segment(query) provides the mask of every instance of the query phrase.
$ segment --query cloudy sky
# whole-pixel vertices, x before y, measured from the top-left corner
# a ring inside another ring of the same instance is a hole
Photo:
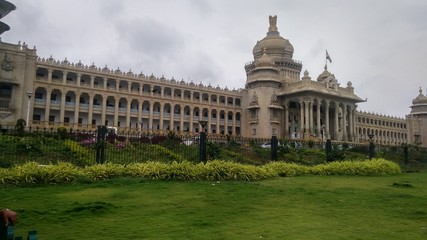
[[[403,118],[410,110],[411,101],[417,96],[420,86],[426,94],[427,81],[427,0],[326,0],[322,1],[294,0],[77,0],[70,1],[62,0],[10,0],[18,8],[3,19],[12,29],[1,36],[3,41],[12,43],[25,42],[31,47],[36,46],[38,55],[47,59],[51,54],[57,61],[66,59],[76,63],[80,60],[87,65],[94,63],[99,67],[107,66],[111,69],[132,70],[133,72],[166,77],[230,88],[243,88],[245,84],[244,64],[253,60],[252,49],[256,42],[264,37],[268,29],[268,15],[278,15],[277,26],[282,37],[290,40],[294,47],[294,59],[303,62],[303,72],[306,68],[314,80],[322,72],[325,62],[325,48],[333,60],[327,67],[344,87],[349,80],[354,84],[356,94],[369,102],[359,104],[359,109]]]

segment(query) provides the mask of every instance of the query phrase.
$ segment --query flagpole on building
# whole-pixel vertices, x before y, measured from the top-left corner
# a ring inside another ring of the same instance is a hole
[[[331,57],[329,55],[327,50],[326,48],[326,53],[325,66],[325,70],[327,69],[327,65],[328,59],[331,64],[332,62]]]
[[[327,69],[327,61],[328,61],[326,56],[325,61],[325,69]]]

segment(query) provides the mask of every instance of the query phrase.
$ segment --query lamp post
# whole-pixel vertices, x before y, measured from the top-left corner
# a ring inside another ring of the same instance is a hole
[[[206,132],[204,131],[204,127],[207,125],[208,121],[200,120],[199,123],[201,126],[200,138],[199,147],[199,161],[202,162],[206,162]]]
[[[373,133],[369,133],[371,134],[368,134],[369,140],[370,141],[369,146],[369,159],[371,160],[374,156],[374,149],[375,147],[373,141],[374,134]]]
[[[26,126],[29,127],[29,117],[30,113],[31,99],[33,93],[31,91],[27,91],[26,94],[27,98],[28,96],[27,111],[26,122]]]

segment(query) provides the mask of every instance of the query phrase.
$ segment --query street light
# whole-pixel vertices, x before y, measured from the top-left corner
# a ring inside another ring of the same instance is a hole
[[[204,128],[207,124],[209,122],[204,120],[200,120],[198,121],[201,126],[201,132],[204,132]]]
[[[27,91],[26,94],[27,98],[28,96],[27,110],[26,125],[28,128],[29,126],[29,118],[30,112],[31,98],[33,93],[31,91]]]
[[[374,156],[374,149],[375,147],[373,141],[374,134],[373,133],[369,133],[371,134],[368,134],[369,140],[370,141],[369,148],[369,159],[371,160]]]

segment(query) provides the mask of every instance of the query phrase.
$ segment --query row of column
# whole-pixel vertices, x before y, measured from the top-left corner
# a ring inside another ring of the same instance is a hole
[[[219,133],[221,124],[220,113],[224,111],[225,115],[223,126],[227,132],[229,126],[228,113],[226,110],[217,110],[217,116],[214,123],[211,122],[212,113],[212,108],[207,106],[208,112],[207,120],[208,119],[207,129],[208,133],[212,133],[212,124],[216,124],[216,132]],[[193,129],[194,121],[198,121],[203,120],[202,112],[199,116],[194,116],[193,110],[192,108],[189,115],[184,117],[184,108],[180,105],[180,130],[184,130],[184,120],[189,120],[189,128]],[[65,116],[66,104],[66,94],[61,95],[60,111],[59,118],[62,125]],[[75,97],[74,116],[74,123],[78,123],[80,108],[80,97]],[[46,93],[46,97],[45,118],[48,118],[50,114],[51,103],[50,99],[51,95],[51,91],[47,90]],[[93,114],[93,97],[89,95],[88,114],[88,118],[87,120],[88,124],[92,124]],[[154,102],[150,102],[148,125],[149,129],[153,129],[154,109]],[[102,98],[101,123],[105,123],[107,112],[107,98]],[[131,105],[128,100],[126,108],[126,127],[129,127],[131,122]],[[119,103],[120,99],[116,99],[114,107],[114,124],[118,124],[119,112]],[[233,115],[232,122],[232,134],[236,135],[236,117],[238,113],[232,111]],[[140,101],[138,104],[138,121],[143,120],[142,111],[144,102]],[[163,106],[160,102],[160,117],[159,119],[160,129],[163,129],[164,113],[162,108]],[[170,124],[170,129],[174,128],[175,115],[171,103]],[[141,126],[139,123],[139,130],[141,130]],[[185,119],[186,117],[190,119]]]
[[[137,83],[139,89],[137,94],[142,95],[146,93],[153,97],[155,96],[156,90],[155,86],[150,86],[149,92],[143,92],[143,83]],[[95,76],[89,74],[90,80],[90,88],[95,88]],[[159,94],[161,98],[165,98],[164,92],[165,94],[165,86],[158,86],[160,89]],[[64,71],[63,74],[62,84],[66,85],[68,71]],[[81,79],[82,73],[77,73],[77,87],[81,86]],[[107,83],[108,77],[102,77],[103,81],[103,89],[107,91]],[[52,74],[53,70],[48,68],[48,82],[52,82]],[[190,94],[189,101],[194,101],[194,91],[188,90]],[[179,99],[183,101],[185,100],[185,95],[183,90],[179,89],[181,91]],[[240,106],[240,103],[236,103],[238,98],[233,97],[233,104],[230,106]],[[131,93],[132,84],[127,84],[127,92]],[[220,106],[220,95],[218,95],[215,104]],[[120,91],[119,84],[115,84],[115,91]],[[198,102],[202,103],[203,101],[202,94],[200,94]],[[171,96],[175,97],[174,96],[175,88],[171,88]],[[211,103],[211,94],[208,95],[207,103]],[[221,96],[225,98],[225,102],[221,104],[228,104],[227,97],[225,96]]]
[[[315,105],[313,100],[299,100],[300,112],[300,133],[304,135],[309,134],[322,138],[322,134],[321,130],[323,130],[325,135],[323,137],[330,139],[348,141],[356,141],[355,130],[355,107],[351,105],[346,105],[333,102],[335,107],[331,108],[331,100],[323,100],[323,117],[321,111],[322,103],[318,100]],[[289,127],[289,102],[286,102],[284,108],[285,114],[284,128],[287,134]],[[342,114],[341,124],[342,135],[342,139],[339,139],[340,135],[339,130],[340,123],[339,114],[340,107]],[[330,110],[333,110],[333,123],[331,126]],[[332,137],[330,129],[332,125],[334,133]],[[316,104],[316,112],[313,110]],[[322,125],[321,119],[324,120]],[[315,114],[317,118],[314,118]],[[316,119],[316,124],[314,123]]]

